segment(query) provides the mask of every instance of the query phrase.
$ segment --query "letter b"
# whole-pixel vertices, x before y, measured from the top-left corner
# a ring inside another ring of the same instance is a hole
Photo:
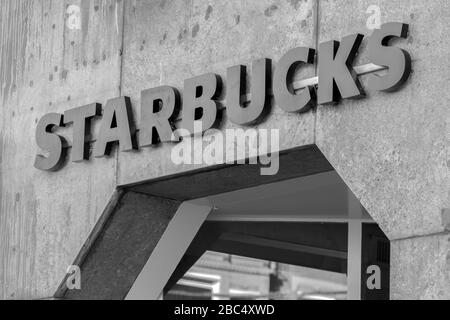
[[[194,122],[198,121],[202,123],[201,130],[203,132],[213,127],[218,119],[218,102],[214,100],[217,98],[221,91],[222,84],[220,78],[215,74],[210,73],[185,80],[184,85],[184,89],[182,115],[182,128],[188,130],[192,134],[196,133],[194,127]]]

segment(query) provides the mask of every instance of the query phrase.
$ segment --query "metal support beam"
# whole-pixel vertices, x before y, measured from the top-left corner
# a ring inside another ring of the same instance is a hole
[[[220,236],[220,240],[233,242],[263,247],[266,248],[282,250],[286,250],[294,252],[311,254],[334,258],[345,259],[348,253],[341,251],[321,248],[304,245],[269,239],[248,235],[233,233],[225,233]]]
[[[348,209],[349,217],[355,220],[349,220],[348,227],[348,266],[347,270],[348,300],[361,300],[361,267],[362,245],[362,221],[357,219],[362,217],[363,213],[363,210],[360,203],[349,189],[348,194]]]
[[[164,287],[169,280],[183,256],[204,222],[212,210],[212,206],[205,200],[183,202],[175,214],[146,264],[133,285],[125,300],[157,300],[161,297]]]

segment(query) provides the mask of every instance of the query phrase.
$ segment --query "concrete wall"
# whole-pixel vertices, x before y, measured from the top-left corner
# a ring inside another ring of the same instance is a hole
[[[397,44],[410,52],[413,62],[413,73],[405,87],[394,94],[368,91],[366,78],[362,77],[368,99],[345,103],[337,108],[319,107],[317,112],[316,143],[347,184],[392,241],[391,288],[393,298],[450,298],[450,254],[446,232],[450,202],[450,110],[449,106],[450,92],[444,89],[449,83],[450,65],[447,58],[450,51],[450,36],[446,31],[449,26],[450,3],[446,1],[425,2],[410,0],[380,1],[367,0],[343,1],[320,1],[319,42],[341,37],[347,34],[359,32],[370,34],[364,27],[368,16],[364,11],[371,5],[380,5],[383,22],[399,21],[411,24],[408,40]],[[357,60],[357,64],[368,62],[363,53]]]
[[[443,0],[425,2],[418,0],[278,0],[236,1],[179,0],[129,1],[50,0],[32,1],[1,0],[0,47],[0,96],[2,116],[0,126],[0,200],[0,298],[43,298],[52,296],[111,196],[116,186],[192,170],[193,166],[175,166],[170,160],[170,145],[115,155],[110,159],[97,159],[81,164],[69,163],[57,173],[40,172],[32,166],[37,150],[34,137],[36,121],[47,112],[59,112],[96,101],[104,104],[107,99],[128,94],[132,99],[135,116],[139,119],[140,90],[165,83],[182,89],[183,79],[209,72],[215,72],[224,77],[227,67],[237,64],[250,64],[252,59],[266,57],[273,59],[274,64],[288,49],[298,46],[317,47],[318,43],[358,32],[368,35],[366,10],[371,4],[381,7],[381,22],[399,21],[411,24],[409,40],[396,43],[409,51],[413,59],[413,75],[403,89],[395,93],[372,92],[367,87],[366,77],[361,77],[368,95],[365,100],[347,101],[335,107],[320,106],[314,111],[304,114],[288,114],[275,107],[259,128],[280,128],[282,149],[316,144],[392,241],[392,289],[394,298],[450,298],[450,268],[447,228],[450,204],[449,142],[450,126],[449,102],[450,65],[447,61],[450,51],[449,26],[450,2]],[[316,75],[315,67],[302,70],[300,78]],[[364,46],[356,64],[368,63]],[[80,10],[80,24],[72,10],[75,4]],[[222,128],[236,127],[225,118]],[[70,130],[61,131],[70,142]]]
[[[116,162],[112,160],[100,160],[78,166],[69,165],[57,173],[49,173],[36,170],[33,165],[37,150],[34,136],[37,121],[44,114],[50,112],[62,112],[68,109],[119,95],[122,37],[123,3],[114,0],[106,1],[22,1],[1,0],[1,66],[0,72],[1,86],[1,197],[0,230],[0,298],[43,298],[52,296],[65,271],[78,252],[113,193],[116,183]],[[70,15],[66,13],[68,4],[75,4],[79,6],[82,19],[80,25],[66,23]]]

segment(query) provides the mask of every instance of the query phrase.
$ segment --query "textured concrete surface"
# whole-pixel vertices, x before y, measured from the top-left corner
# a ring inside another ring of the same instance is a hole
[[[450,300],[450,234],[444,234],[395,241],[391,241],[391,299],[435,299]]]
[[[136,118],[140,119],[140,90],[164,84],[183,89],[183,81],[188,78],[210,72],[218,73],[225,82],[227,68],[239,64],[250,66],[252,60],[266,57],[272,59],[274,66],[279,58],[290,49],[302,45],[315,47],[315,0],[299,1],[264,0],[252,1],[229,1],[223,0],[211,2],[207,0],[185,1],[127,1],[125,5],[125,24],[123,78],[123,93],[132,97]],[[161,146],[143,149],[137,153],[119,154],[118,184],[133,183],[144,178],[149,179],[204,167],[189,165],[175,166],[170,159],[171,144],[166,144]],[[314,114],[310,112],[305,114],[288,114],[274,107],[272,113],[258,128],[269,128],[280,129],[280,148],[285,149],[314,143]],[[306,78],[314,74],[314,68],[310,67],[301,71],[301,76]],[[236,127],[227,120],[226,113],[220,129]]]
[[[47,112],[62,112],[71,108],[95,101],[103,102],[105,98],[119,96],[122,11],[122,2],[113,0],[94,2],[88,0],[78,1],[17,1],[1,0],[0,49],[1,62],[0,71],[1,138],[0,143],[1,157],[0,262],[0,299],[46,298],[53,295],[58,285],[113,193],[115,185],[115,161],[101,160],[81,165],[68,164],[64,169],[56,173],[40,172],[33,167],[34,158],[38,150],[34,139],[36,122]],[[69,29],[66,23],[70,15],[66,11],[69,4],[79,5],[81,13],[80,29]]]
[[[426,2],[416,0],[374,1],[370,0],[348,1],[329,0],[320,2],[319,37],[321,41],[341,38],[346,35],[359,32],[369,36],[372,32],[365,27],[369,15],[365,11],[373,3],[381,8],[381,22],[399,21],[410,24],[410,35],[407,40],[395,41],[396,45],[406,48],[413,58],[413,73],[406,86],[396,93],[383,93],[369,90],[366,77],[361,77],[368,97],[358,101],[348,101],[338,106],[323,106],[318,108],[316,133],[318,146],[354,193],[391,240],[440,232],[446,228],[441,215],[442,210],[450,207],[450,146],[449,142],[450,126],[450,91],[445,89],[449,83],[450,66],[448,62],[450,37],[447,31],[449,27],[450,3],[444,0]],[[369,62],[363,48],[356,64]]]

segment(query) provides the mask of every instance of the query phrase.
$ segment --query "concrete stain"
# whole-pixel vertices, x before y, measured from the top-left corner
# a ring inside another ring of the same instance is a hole
[[[192,29],[192,37],[194,38],[196,37],[198,33],[200,28],[198,22],[197,25],[196,23]]]
[[[68,75],[68,70],[63,70],[61,73],[61,78],[62,80],[66,80]]]
[[[167,32],[165,32],[161,40],[159,42],[161,46],[165,41],[167,38]]]
[[[186,28],[182,30],[181,29],[178,35],[178,42],[181,42],[186,35],[187,35],[188,31]]]
[[[301,0],[290,0],[290,4],[297,10],[299,8]]]
[[[213,11],[213,7],[210,5],[208,5],[205,15],[205,20],[208,20],[210,17]]]
[[[276,11],[278,10],[278,6],[274,4],[273,4],[264,11],[264,15],[268,17],[272,17],[275,12]]]

